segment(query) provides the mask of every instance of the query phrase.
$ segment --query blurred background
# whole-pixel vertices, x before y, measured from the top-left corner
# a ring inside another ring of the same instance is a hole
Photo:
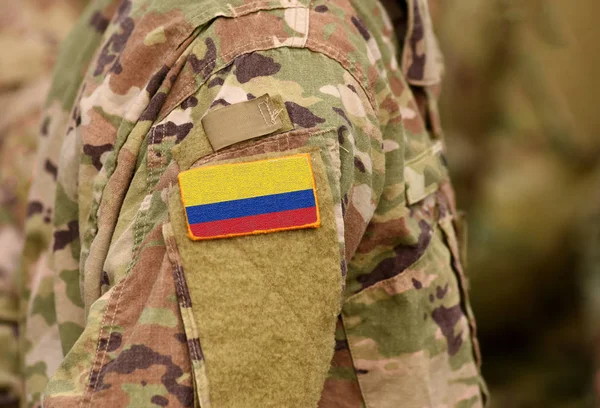
[[[595,407],[593,395],[600,390],[600,377],[596,377],[595,368],[600,350],[600,111],[596,103],[600,89],[600,55],[598,51],[600,0],[557,1],[543,0],[430,0],[433,19],[447,64],[441,109],[448,145],[448,158],[460,206],[469,213],[469,269],[472,299],[484,358],[483,370],[492,394],[492,407]],[[26,207],[26,195],[40,123],[40,112],[59,45],[82,10],[86,0],[18,0],[3,8],[0,17],[0,146],[0,245],[8,256],[0,260],[0,302],[0,320],[11,321],[17,316],[14,276],[10,275],[18,256]],[[16,356],[9,332],[0,334],[0,364],[16,364]]]
[[[13,374],[19,371],[16,336],[18,318],[17,285],[15,273],[23,241],[23,226],[27,211],[32,210],[27,208],[27,193],[32,174],[37,142],[40,132],[42,107],[50,85],[52,71],[60,43],[68,33],[85,6],[85,0],[10,0],[1,3],[0,18],[0,235],[0,324],[0,407],[15,406],[16,396],[6,390],[20,388],[19,378]]]
[[[441,108],[448,146],[448,158],[459,205],[469,213],[469,269],[473,307],[477,320],[484,361],[483,371],[492,391],[492,407],[593,407],[595,348],[599,349],[598,336],[600,308],[600,113],[597,102],[600,89],[600,55],[598,51],[600,2],[596,0],[559,1],[541,0],[433,0],[431,5],[438,36],[446,61],[446,71]]]

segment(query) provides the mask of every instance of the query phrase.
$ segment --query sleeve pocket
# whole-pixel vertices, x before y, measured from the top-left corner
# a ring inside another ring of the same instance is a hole
[[[188,224],[179,186],[170,190],[169,209],[173,259],[178,259],[186,289],[183,295],[188,303],[186,329],[202,349],[200,361],[194,365],[199,401],[209,401],[211,407],[316,407],[332,357],[336,319],[339,313],[343,283],[340,265],[342,249],[339,238],[339,219],[336,186],[331,179],[337,172],[329,153],[329,138],[319,139],[324,143],[311,143],[318,139],[313,132],[306,139],[303,146],[296,147],[285,134],[202,158],[191,167],[197,169],[303,155],[309,158],[312,167],[320,222],[317,228],[286,230],[215,239],[193,240],[188,237]],[[194,187],[198,189],[219,189],[206,178]]]
[[[472,313],[469,305],[456,231],[453,223],[455,218],[443,187],[411,207],[403,225],[418,225],[420,232],[418,244],[397,244],[373,259],[370,276],[377,274],[387,278],[372,283],[347,299],[344,304],[342,314],[349,345],[363,396],[368,406],[374,408],[385,408],[395,406],[483,406],[486,393],[485,385],[479,371],[479,352]],[[398,401],[383,400],[382,396],[398,396]],[[412,263],[404,262],[410,258]]]

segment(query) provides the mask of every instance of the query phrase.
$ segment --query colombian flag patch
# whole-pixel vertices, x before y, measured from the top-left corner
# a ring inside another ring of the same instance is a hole
[[[194,240],[204,240],[288,230],[319,227],[320,220],[314,177],[309,153],[249,162],[215,165],[191,169],[180,173],[178,177],[183,205],[185,209],[188,227],[188,236]]]

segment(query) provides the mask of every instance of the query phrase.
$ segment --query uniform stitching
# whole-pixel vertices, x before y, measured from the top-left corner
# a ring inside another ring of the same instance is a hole
[[[376,106],[374,95],[366,89],[367,78],[360,67],[354,65],[338,50],[331,46],[310,37],[310,28],[308,22],[305,37],[306,39],[302,45],[296,45],[294,40],[298,37],[288,37],[292,40],[291,44],[286,44],[282,43],[276,44],[271,37],[267,37],[245,43],[237,47],[231,51],[218,57],[215,57],[207,61],[198,68],[198,73],[202,71],[208,66],[216,62],[219,58],[223,61],[222,65],[212,71],[209,76],[223,69],[232,63],[234,55],[239,56],[262,50],[266,50],[289,47],[293,48],[308,49],[325,55],[342,65],[342,66],[349,74],[353,76],[366,95],[372,109],[376,111]],[[205,80],[200,84],[191,83],[183,89],[183,94],[187,96],[204,85],[207,81]],[[307,22],[310,14],[310,10],[303,6],[295,8],[304,8],[307,12]],[[180,104],[180,99],[177,103],[168,109],[169,112]],[[167,116],[167,112],[161,119]],[[286,10],[292,7],[285,7]]]
[[[305,27],[305,32],[302,44],[301,45],[302,48],[305,48],[307,43],[310,31],[310,16],[312,8],[312,0],[310,0],[309,3],[308,8],[306,12]]]
[[[231,14],[232,17],[239,17],[240,15],[238,11],[245,13],[250,13],[254,11],[263,10],[267,10],[286,9],[295,8],[304,6],[296,1],[296,2],[287,6],[284,5],[270,6],[271,2],[267,1],[260,1],[256,2],[247,4],[236,7]],[[222,10],[224,7],[214,7],[209,9],[190,18],[192,20],[204,17],[205,16]]]
[[[99,376],[106,354],[109,344],[110,337],[112,333],[112,329],[118,308],[123,288],[129,277],[129,273],[133,259],[132,260],[128,268],[126,277],[116,286],[114,291],[109,298],[107,304],[101,323],[97,346],[93,363],[88,379],[87,385],[91,385],[91,380],[100,352],[101,341],[103,337],[107,313],[111,305],[116,292],[118,291],[117,301],[111,319],[110,328],[105,346],[101,352],[102,356],[98,370],[98,376]],[[96,378],[90,399],[87,405],[91,405],[98,386],[98,378]],[[88,392],[88,388],[86,387],[84,394],[80,402],[79,408],[83,405],[86,396]],[[134,240],[134,245],[137,240],[139,231],[138,224],[135,229]],[[151,132],[151,139],[153,144],[155,136],[155,129],[153,128]]]
[[[182,286],[181,281],[179,278],[180,265],[178,263],[174,265],[175,271],[175,275],[174,273],[176,286],[180,293],[182,297],[180,301],[180,306],[188,308],[189,307],[191,307],[191,302],[188,302],[184,297],[185,292],[184,291]],[[172,244],[169,244],[169,248],[173,251]]]
[[[420,153],[405,163],[405,166],[412,166],[419,163],[420,161],[430,157],[436,157],[441,151],[441,142],[436,142],[425,150]]]
[[[116,294],[113,292],[109,298],[107,303],[107,307],[103,316],[93,364],[87,382],[88,387],[91,383],[92,377],[99,358],[101,346],[101,341],[105,332],[105,325],[107,317],[107,312]],[[108,333],[109,338],[113,331],[112,328],[117,314],[123,289],[127,282],[132,268],[137,256],[134,256],[127,269],[127,275],[121,284],[114,288],[118,293],[117,301],[111,318],[110,329]],[[247,47],[252,47],[265,44],[273,44],[272,39],[268,38],[258,40],[249,42],[242,45],[221,57],[224,60],[229,60],[232,56],[241,52]],[[263,8],[269,4],[268,2],[257,2],[238,7],[238,10],[250,12]],[[100,367],[98,369],[98,376],[104,362],[108,347],[108,339],[101,353]],[[138,219],[134,235],[134,242],[138,242],[142,228],[139,219]],[[222,8],[215,7],[208,10],[191,18],[196,19],[215,12]],[[146,197],[148,192],[153,170],[151,166],[146,180],[147,184],[146,193]],[[97,378],[93,388],[93,392],[87,405],[91,405],[95,393],[97,389],[98,383]],[[305,7],[297,3],[289,7],[280,7],[284,9],[296,8],[296,19],[298,14],[297,9],[300,7]],[[79,407],[83,406],[85,398],[89,391],[87,387],[80,402]],[[202,66],[201,70],[207,66],[217,61],[218,58],[213,58]],[[153,128],[151,139],[151,144],[154,144],[155,138],[155,131]],[[143,217],[146,219],[148,214],[146,210]],[[233,61],[229,61],[225,64],[228,65]],[[249,49],[248,53],[255,51]],[[308,29],[306,35],[308,39]],[[276,49],[284,45],[275,47]],[[140,248],[138,247],[138,257]],[[164,128],[163,130],[163,139],[164,137]]]
[[[105,324],[107,315],[106,310],[101,321],[100,331],[99,335],[94,359],[87,382],[84,392],[80,401],[79,407],[82,407],[86,396],[88,393],[88,388],[91,383],[91,379],[94,372],[95,367],[98,360],[101,342],[104,331]],[[109,298],[107,305],[107,310],[114,296],[114,291]],[[95,392],[97,387],[98,379],[96,378],[93,390]],[[93,397],[93,393],[88,404],[91,404]],[[104,363],[102,359],[101,364]],[[97,374],[99,375],[100,370]]]
[[[273,44],[273,39],[268,37],[259,40],[248,42],[221,56],[221,58],[225,63],[217,69],[213,70],[209,76],[216,72],[217,72],[230,65],[233,61],[232,56],[239,53],[236,57],[253,52],[258,51],[260,48],[246,50],[246,52],[242,52],[246,48],[261,45]],[[183,95],[187,95],[176,102],[178,103],[169,109],[169,112],[176,107],[188,96],[204,85],[208,81],[204,80],[201,84],[189,83],[184,89]],[[201,65],[197,70],[201,72],[209,65],[214,63],[218,60],[218,56]],[[277,45],[272,48],[280,48],[286,45]],[[163,120],[166,115],[165,115],[160,119]]]
[[[200,399],[205,401],[202,406],[207,405],[207,408],[210,404],[210,400],[206,401],[207,395],[207,384],[203,387],[200,386],[201,381],[199,377],[203,376],[201,369],[197,363],[203,360],[202,356],[201,347],[199,344],[199,335],[197,327],[195,323],[191,307],[191,298],[187,304],[182,300],[189,291],[181,278],[183,277],[183,269],[178,258],[178,253],[177,246],[172,235],[172,230],[170,230],[168,239],[166,239],[166,244],[169,258],[173,266],[173,275],[177,286],[181,291],[182,297],[179,301],[180,310],[182,314],[182,318],[184,322],[184,330],[187,340],[187,344],[190,349],[190,357],[192,361],[191,367],[195,384],[199,394],[202,387],[204,390],[203,395],[199,395]]]
[[[264,122],[267,126],[269,125],[262,109],[261,106],[264,102],[257,105],[260,112]]]
[[[348,351],[350,355],[352,362],[352,368],[355,374],[356,379],[356,383],[360,389],[361,399],[364,404],[366,408],[371,408],[369,403],[364,396],[366,392],[362,389],[365,387],[361,384],[360,377],[356,374],[357,368],[355,364],[356,358],[355,360],[353,346],[349,340],[345,321],[343,311],[341,311],[341,315],[342,325],[347,344],[348,344]]]
[[[298,8],[294,8],[294,13],[295,11],[294,18],[294,24],[293,31],[297,33],[298,33],[297,27],[298,25]],[[296,46],[297,38],[295,35],[292,40],[292,44],[295,46]]]
[[[372,109],[376,109],[371,93],[366,90],[365,86],[366,78],[362,72],[356,67],[351,68],[349,60],[341,55],[341,52],[332,47],[317,40],[311,39],[310,43],[315,45],[324,49],[328,53],[323,53],[342,65],[357,81],[367,96]],[[261,49],[252,47],[271,45],[273,49],[289,47],[294,48],[302,48],[297,46],[284,44],[278,45],[273,42],[272,38],[267,37],[262,39],[248,42],[221,56],[221,58],[224,62],[223,65],[213,71],[213,73],[222,70],[233,62],[232,56],[238,54],[236,57],[258,51]],[[198,71],[201,71],[209,65],[215,63],[219,57],[215,57],[198,68]],[[196,88],[195,84],[190,84],[186,89],[185,95],[193,92]],[[305,48],[311,50],[311,46],[307,40]],[[206,81],[197,86],[199,89]],[[314,51],[318,52],[321,50],[315,49]]]
[[[266,100],[258,104],[258,106],[264,121],[266,125],[270,127],[270,126],[275,125],[279,116],[283,111],[283,109],[276,110],[272,110],[271,107],[270,102],[271,104],[270,98],[267,96]],[[266,119],[264,113],[262,110],[261,105],[265,105],[266,108],[269,116],[270,122],[270,124]]]
[[[174,280],[177,288],[182,298],[179,303],[180,307],[186,309],[185,314],[187,315],[184,319],[189,320],[191,315],[188,313],[192,306],[190,301],[184,301],[186,292],[187,292],[184,287],[179,275],[183,268],[179,264],[179,262],[172,262],[174,271]],[[201,354],[197,344],[193,341],[188,343],[188,347],[190,344],[195,356],[199,357],[193,359],[197,361]],[[198,338],[197,330],[194,325],[190,330],[192,335],[191,339],[186,333],[187,340],[192,340]],[[176,250],[172,242],[167,243],[167,248],[174,253]],[[188,324],[192,324],[189,321]],[[185,332],[185,326],[184,329]]]
[[[118,295],[114,310],[111,319],[106,344],[101,353],[102,356],[98,370],[99,375],[105,359],[108,349],[110,336],[112,335],[115,321],[123,291],[131,275],[131,271],[135,262],[138,258],[141,250],[141,241],[137,249],[137,254],[133,256],[128,266],[125,278],[114,290],[118,290]],[[100,350],[100,346],[108,309],[111,305],[114,294],[114,291],[108,300],[107,309],[103,315],[96,353],[93,366],[88,379],[88,386],[91,381],[91,377],[98,358],[98,354]],[[142,226],[139,219],[137,219],[134,236],[134,243],[139,242]],[[146,198],[148,194],[152,175],[154,170],[151,165],[146,178]],[[87,405],[91,405],[98,386],[98,378],[96,378],[92,394]],[[154,145],[155,141],[155,127],[151,133],[150,145]],[[142,217],[146,220],[148,215],[147,209]],[[165,135],[165,130],[163,126],[162,133],[162,140]],[[84,398],[82,398],[80,406],[82,405],[86,394],[84,394]],[[147,162],[151,159],[148,154]]]
[[[333,127],[329,127],[324,129],[318,129],[314,128],[295,130],[277,135],[273,136],[274,140],[268,139],[264,139],[253,145],[232,149],[226,151],[214,153],[203,157],[193,162],[190,167],[191,169],[198,165],[206,164],[208,160],[217,160],[225,157],[223,161],[232,157],[226,157],[234,153],[241,154],[249,154],[249,155],[262,153],[272,145],[283,146],[283,142],[287,148],[279,148],[284,150],[289,149],[290,143],[290,137],[306,135],[308,132],[312,137],[317,136],[337,130]]]
[[[244,50],[245,48],[250,47],[271,45],[268,49],[272,49],[288,47],[295,48],[304,48],[304,45],[295,45],[295,39],[300,38],[295,36],[291,36],[286,39],[293,41],[289,45],[282,43],[276,44],[272,37],[267,37],[242,44],[229,52],[213,58],[207,61],[196,70],[195,71],[201,72],[208,66],[216,62],[219,58],[223,61],[225,61],[224,64],[217,69],[213,70],[209,75],[219,71],[232,63],[234,61],[230,58],[236,54],[239,56],[260,50],[260,48]],[[191,83],[184,88],[184,94],[188,95],[203,85],[207,81],[205,80],[200,84],[198,85]],[[309,14],[309,10],[304,5],[297,6],[283,7],[281,9],[300,8],[307,10],[307,15]],[[171,110],[182,102],[178,101],[178,103],[168,110]],[[305,37],[308,39],[308,28]],[[164,120],[164,116],[159,118]]]
[[[280,159],[304,158],[311,175],[315,206],[316,220],[312,222],[284,227],[277,227],[232,233],[226,233],[203,236],[197,236],[192,233],[188,235],[191,240],[198,241],[210,240],[229,237],[253,235],[277,232],[282,231],[310,228],[318,228],[321,224],[321,216],[318,203],[318,198],[316,194],[317,190],[313,167],[310,158],[310,154],[301,153],[295,155],[287,156]],[[211,166],[203,167],[203,169],[209,168],[226,167],[238,166],[240,163],[227,163],[225,164],[216,164]],[[262,163],[272,161],[272,159],[264,159],[260,160],[256,160],[248,163]],[[184,209],[186,205],[184,201],[184,195],[182,189],[181,200]],[[191,224],[188,218],[187,223],[189,232],[191,232]],[[191,169],[185,172],[187,173],[197,169]]]
[[[321,52],[341,64],[347,72],[349,72],[357,81],[365,93],[370,103],[372,109],[375,110],[375,106],[374,97],[371,92],[369,92],[365,86],[367,79],[362,71],[359,67],[353,66],[349,60],[340,53],[342,52],[328,45],[312,38],[309,44],[308,40],[305,48],[312,49],[310,44],[323,48],[323,50],[319,50],[316,46],[314,51]]]

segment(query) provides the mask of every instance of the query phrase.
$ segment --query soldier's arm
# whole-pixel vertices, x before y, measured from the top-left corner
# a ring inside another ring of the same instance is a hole
[[[178,11],[145,17],[145,10],[121,8],[105,44],[87,74],[65,135],[59,170],[53,253],[57,310],[65,356],[45,390],[44,406],[139,405],[192,405],[195,399],[202,406],[315,406],[320,397],[324,408],[349,402],[370,405],[413,397],[414,406],[431,405],[433,384],[444,384],[432,405],[450,404],[467,399],[480,403],[478,378],[458,266],[452,207],[443,191],[446,174],[441,160],[442,142],[428,133],[409,87],[398,68],[385,20],[365,23],[350,3],[302,6],[287,2],[268,8],[263,3],[218,9],[221,16],[212,20],[201,13],[187,16],[202,27],[189,27]],[[382,18],[380,6],[372,3],[362,17]]]
[[[237,58],[231,66],[211,76],[203,86],[163,119],[155,128],[156,133],[190,129],[181,144],[173,149],[179,181],[170,188],[168,201],[170,221],[165,228],[170,260],[184,276],[180,297],[191,301],[181,307],[188,339],[197,339],[206,358],[206,371],[198,368],[197,377],[210,384],[210,397],[214,403],[231,400],[276,401],[281,405],[307,406],[317,400],[332,357],[333,334],[345,289],[347,266],[378,202],[382,190],[385,166],[378,118],[361,84],[338,62],[324,55],[307,50],[283,48],[250,53]],[[345,366],[346,377],[332,376],[332,381],[356,387],[356,380],[352,367]],[[242,372],[255,379],[232,391],[230,384]],[[281,120],[282,128],[262,136],[260,128]],[[310,378],[311,382],[301,389],[293,378]],[[199,386],[200,401],[209,397],[209,390]],[[312,174],[314,185],[304,183],[305,173]],[[295,372],[290,378],[280,378],[279,372]],[[360,396],[348,394],[344,399],[360,401]],[[239,143],[224,147],[220,145],[232,139]],[[246,201],[237,212],[233,203]],[[281,196],[285,200],[280,208],[276,203]],[[248,134],[260,137],[244,139]]]
[[[92,302],[85,329],[47,386],[45,404],[64,404],[82,397],[95,400],[128,400],[127,387],[143,378],[147,384],[161,384],[155,374],[164,365],[158,356],[168,356],[182,373],[180,387],[169,388],[161,397],[183,403],[189,400],[192,384],[201,402],[210,397],[215,404],[246,400],[259,407],[262,401],[273,401],[280,406],[308,406],[318,400],[334,353],[334,333],[344,292],[347,265],[376,206],[383,187],[384,159],[379,117],[360,82],[335,59],[309,50],[284,47],[262,51],[244,52],[203,79],[199,61],[206,57],[192,54],[174,84],[163,108],[135,151],[133,133],[119,153],[116,168],[106,188],[100,210],[100,231],[109,218],[117,216],[115,228],[104,264],[100,300]],[[119,193],[112,188],[127,189],[121,209],[116,214],[109,203]],[[120,169],[137,165],[131,179],[119,181]],[[187,207],[202,207],[209,215],[194,219]],[[82,380],[73,391],[63,391],[62,384],[73,383],[75,375]],[[243,373],[246,378],[237,390],[229,386]],[[346,366],[348,382],[354,384],[353,368]],[[209,167],[215,172],[207,177],[200,172]],[[298,379],[311,380],[298,390]],[[135,368],[120,368],[135,360]],[[186,174],[191,190],[184,186]],[[223,146],[232,137],[236,143]],[[151,364],[140,363],[151,356]]]

